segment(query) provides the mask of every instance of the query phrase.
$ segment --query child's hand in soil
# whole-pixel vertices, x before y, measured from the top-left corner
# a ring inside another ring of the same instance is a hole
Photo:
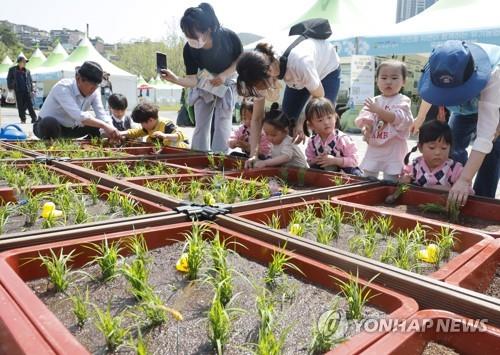
[[[162,139],[166,138],[166,134],[160,131],[156,131],[151,134],[151,135],[153,138]]]

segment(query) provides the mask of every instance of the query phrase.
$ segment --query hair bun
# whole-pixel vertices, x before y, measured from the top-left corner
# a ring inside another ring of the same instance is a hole
[[[279,108],[279,103],[277,102],[273,102],[271,105],[270,110],[278,110]]]

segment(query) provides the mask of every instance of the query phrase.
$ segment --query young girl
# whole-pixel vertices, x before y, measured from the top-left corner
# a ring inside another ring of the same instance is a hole
[[[309,139],[305,154],[310,167],[313,168],[337,171],[340,168],[343,172],[360,176],[362,173],[358,166],[357,147],[350,137],[334,127],[336,127],[337,115],[331,101],[326,98],[312,98],[306,106],[305,113],[304,131],[307,136],[309,127],[315,132],[311,139]]]
[[[422,125],[419,131],[418,143],[405,157],[404,161],[405,167],[400,182],[405,183],[410,183],[424,187],[432,187],[448,191],[459,177],[463,168],[462,164],[449,158],[450,149],[452,144],[452,135],[451,130],[447,123],[436,120],[432,120]],[[418,149],[422,154],[422,156],[415,158],[409,166],[409,156]],[[470,193],[475,193],[472,189]]]
[[[231,136],[228,142],[228,144],[231,149],[240,148],[244,153],[232,152],[231,155],[243,156],[248,158],[250,151],[250,145],[249,141],[251,122],[253,110],[253,102],[249,100],[244,100],[240,107],[240,115],[242,124]],[[271,143],[267,139],[264,133],[262,131],[259,147],[259,159],[263,160],[269,158],[271,153]]]
[[[365,156],[360,166],[363,170],[365,175],[378,178],[379,172],[382,171],[386,180],[396,181],[402,169],[402,162],[408,150],[406,141],[409,136],[409,132],[413,119],[410,107],[410,99],[406,96],[399,93],[405,82],[407,72],[404,63],[397,61],[384,61],[378,67],[376,73],[377,86],[382,94],[373,98],[367,98],[364,106],[354,123],[361,128],[368,145]]]
[[[289,132],[290,127],[294,124],[283,111],[279,110],[277,103],[273,103],[269,112],[266,113],[263,122],[263,130],[267,138],[272,145],[271,159],[265,160],[256,160],[253,165],[253,167],[260,168],[274,166],[279,166],[308,167],[305,157],[298,145],[293,144],[292,137],[290,137]]]

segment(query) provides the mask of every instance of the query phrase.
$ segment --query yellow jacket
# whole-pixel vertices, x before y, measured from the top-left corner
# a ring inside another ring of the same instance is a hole
[[[138,138],[148,136],[147,142],[151,142],[155,139],[152,135],[155,131],[160,131],[167,134],[177,134],[177,140],[173,141],[169,139],[163,139],[163,146],[171,146],[183,148],[188,148],[188,146],[185,141],[186,141],[186,137],[182,131],[170,120],[163,118],[159,118],[155,127],[151,130],[147,130],[143,128],[135,128],[127,130],[127,138]]]

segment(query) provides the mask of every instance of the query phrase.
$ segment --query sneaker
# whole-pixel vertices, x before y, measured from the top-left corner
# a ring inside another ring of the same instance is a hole
[[[26,119],[22,120],[24,119],[21,119],[21,123],[24,124],[26,123]]]

